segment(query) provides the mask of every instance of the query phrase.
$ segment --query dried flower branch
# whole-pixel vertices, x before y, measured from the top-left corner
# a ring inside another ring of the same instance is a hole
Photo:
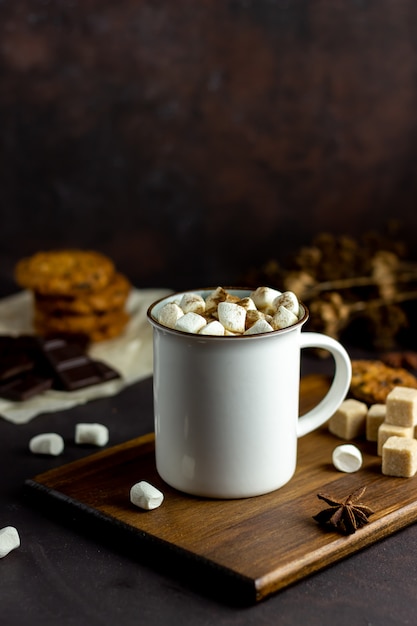
[[[368,335],[378,349],[393,350],[398,333],[408,326],[408,317],[402,304],[417,301],[417,265],[404,259],[405,251],[404,243],[372,234],[358,241],[348,237],[338,237],[322,232],[314,240],[311,246],[301,248],[295,255],[291,267],[287,269],[281,268],[276,260],[270,260],[259,272],[253,271],[245,278],[254,284],[264,283],[295,292],[311,311],[311,323],[314,329],[336,338],[356,320],[366,321]]]

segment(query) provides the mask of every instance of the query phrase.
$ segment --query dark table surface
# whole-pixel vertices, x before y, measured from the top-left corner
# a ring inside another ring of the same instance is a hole
[[[74,445],[74,429],[76,422],[95,421],[108,425],[110,433],[109,447],[151,431],[153,427],[152,406],[152,379],[149,378],[124,390],[114,397],[97,400],[66,411],[40,415],[25,425],[14,425],[0,418],[0,499],[0,527],[15,526],[20,534],[21,546],[0,561],[0,623],[9,626],[37,625],[94,626],[114,624],[133,625],[189,624],[195,626],[285,624],[379,626],[417,623],[417,525],[413,525],[382,541],[280,592],[259,604],[250,607],[232,605],[190,584],[180,573],[166,572],[162,563],[143,563],[140,554],[132,554],[100,536],[71,526],[71,518],[60,520],[27,500],[23,487],[25,480],[47,470],[95,452],[96,448]],[[50,431],[61,433],[66,443],[65,452],[60,457],[47,457],[30,454],[27,443],[34,434]],[[303,374],[332,368],[329,361],[306,357],[303,362]]]

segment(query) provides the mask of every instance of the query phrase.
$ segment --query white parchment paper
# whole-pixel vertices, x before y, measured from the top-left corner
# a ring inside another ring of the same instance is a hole
[[[88,352],[92,358],[104,361],[121,373],[121,378],[80,390],[68,392],[52,390],[46,391],[26,401],[14,402],[0,398],[0,415],[5,419],[16,424],[23,424],[28,422],[40,413],[59,411],[102,397],[115,395],[124,388],[151,375],[153,370],[152,328],[147,319],[146,313],[149,306],[155,301],[171,292],[166,289],[148,289],[142,290],[132,289],[127,302],[127,309],[132,317],[122,335],[113,339],[93,344]],[[33,333],[32,320],[33,303],[30,291],[23,291],[0,300],[0,334],[16,335]]]

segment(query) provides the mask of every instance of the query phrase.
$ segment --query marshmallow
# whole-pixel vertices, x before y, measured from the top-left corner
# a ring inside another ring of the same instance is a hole
[[[298,317],[292,312],[287,309],[281,305],[273,317],[271,323],[272,328],[275,330],[286,328],[294,324],[298,321]]]
[[[218,314],[220,323],[224,326],[226,330],[235,333],[243,333],[245,330],[246,309],[233,302],[220,302],[218,306]]]
[[[184,315],[183,311],[177,303],[173,302],[167,302],[161,309],[158,315],[158,322],[163,325],[170,328],[175,328],[175,326],[180,317]]]
[[[272,319],[272,316],[267,315],[264,313],[256,309],[254,310],[249,309],[246,316],[245,323],[246,328],[248,328],[261,319],[264,320],[268,321],[269,324]]]
[[[256,311],[257,309],[255,304],[251,297],[244,297],[246,298],[239,299],[235,302],[240,306],[241,306],[247,310],[248,311]]]
[[[157,316],[157,320],[166,327],[193,334],[232,336],[237,335],[242,335],[259,320],[264,320],[248,334],[262,333],[289,327],[298,321],[300,306],[297,296],[291,291],[282,292],[269,287],[259,287],[251,292],[249,297],[241,297],[228,292],[225,288],[219,286],[206,296],[205,300],[200,294],[193,292],[183,293],[180,300],[172,300],[161,307]],[[216,321],[223,325],[223,331],[219,325],[212,322]]]
[[[75,429],[75,444],[89,444],[99,446],[103,446],[107,444],[109,439],[109,433],[108,429],[105,425],[97,423],[77,423]]]
[[[273,331],[273,329],[271,325],[264,319],[259,319],[250,327],[246,330],[244,334],[247,335],[251,335]]]
[[[0,529],[0,558],[3,558],[7,555],[13,550],[20,546],[20,538],[16,527],[8,526]]]
[[[299,313],[299,302],[297,297],[294,292],[290,291],[286,291],[281,294],[273,300],[273,305],[277,311],[280,306],[284,306],[288,310],[295,314],[298,319]]]
[[[200,335],[214,335],[221,336],[225,335],[225,329],[223,325],[218,321],[217,320],[213,320],[209,322],[204,326],[203,326],[199,332]]]
[[[185,332],[194,333],[198,333],[207,323],[205,318],[198,314],[193,312],[189,312],[184,315],[180,317],[175,325],[175,329]]]
[[[130,490],[130,499],[131,503],[140,508],[147,510],[151,510],[157,508],[162,504],[164,497],[163,493],[146,481],[142,481],[133,485]]]
[[[227,292],[224,288],[219,286],[212,293],[208,295],[205,301],[206,313],[211,313],[217,310],[218,304],[223,301],[226,301],[227,297]]]
[[[44,454],[56,456],[62,453],[64,449],[64,441],[62,437],[58,434],[54,433],[43,433],[32,437],[29,443],[29,448],[32,453],[39,454]]]
[[[352,444],[343,444],[334,448],[332,455],[332,461],[335,468],[343,472],[350,473],[358,471],[362,465],[362,455],[359,449]]]
[[[185,314],[189,312],[193,312],[199,314],[204,314],[206,306],[204,299],[198,294],[192,293],[187,293],[183,295],[179,304],[180,307]]]
[[[277,297],[281,295],[281,292],[275,289],[268,287],[262,286],[264,287],[259,287],[253,291],[250,295],[255,304],[257,308],[264,312],[271,313],[275,311],[274,301]]]

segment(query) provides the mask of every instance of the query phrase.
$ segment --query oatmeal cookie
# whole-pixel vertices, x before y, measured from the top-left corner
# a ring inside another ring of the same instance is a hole
[[[36,333],[43,336],[48,336],[57,334],[66,335],[77,335],[81,334],[87,336],[91,342],[100,341],[118,336],[124,329],[130,318],[129,314],[125,310],[120,310],[115,313],[99,315],[43,316],[38,312],[35,313],[33,322]]]
[[[115,271],[113,261],[99,252],[87,250],[68,249],[39,252],[30,257],[20,259],[15,268],[15,280],[19,286],[35,291],[40,294],[46,294],[79,296],[90,291],[96,291],[104,288],[110,283]]]
[[[369,404],[385,403],[387,395],[394,387],[399,386],[417,388],[417,378],[404,368],[397,368],[391,367],[379,360],[352,360],[352,378],[350,388],[350,394],[355,398]]]
[[[46,295],[38,292],[34,292],[34,302],[35,308],[45,315],[68,314],[90,315],[97,313],[112,312],[124,307],[131,288],[131,284],[125,276],[116,272],[107,286],[102,289],[94,291],[90,291],[80,296],[67,296],[63,294],[57,295]]]
[[[34,315],[34,322],[35,328],[42,329],[56,333],[88,333],[99,327],[106,327],[114,325],[118,325],[129,316],[122,308],[114,312],[99,314],[88,314],[84,315],[68,314],[45,315],[37,310]]]

